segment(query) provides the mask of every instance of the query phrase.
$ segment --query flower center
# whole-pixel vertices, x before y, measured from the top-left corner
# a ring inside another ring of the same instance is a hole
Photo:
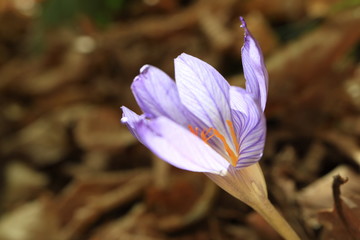
[[[231,160],[230,163],[235,167],[238,159],[240,146],[237,140],[235,131],[233,125],[233,123],[229,120],[226,121],[226,122],[229,128],[232,140],[233,145],[234,144],[236,152],[235,153],[226,140],[226,139],[223,134],[222,134],[216,129],[211,127],[209,128],[204,128],[200,133],[198,127],[193,128],[191,125],[188,125],[189,130],[195,135],[200,137],[204,142],[208,144],[208,142],[211,138],[216,137],[223,143],[224,148],[226,151]]]

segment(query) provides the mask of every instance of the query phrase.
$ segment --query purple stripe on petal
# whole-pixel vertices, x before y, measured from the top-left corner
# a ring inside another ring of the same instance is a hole
[[[252,36],[250,32],[246,26],[245,20],[241,17],[240,19],[242,23],[241,27],[245,28],[245,37],[244,44],[242,48],[242,61],[245,79],[246,79],[246,91],[254,95],[254,97],[258,100],[263,111],[264,111],[266,105],[268,88],[268,74],[264,62],[263,56],[261,50],[258,43]]]
[[[262,156],[265,143],[266,129],[264,118],[262,118],[259,124],[255,126],[256,127],[252,129],[251,134],[249,134],[242,139],[242,143],[240,148],[240,156],[238,161],[238,165],[237,167],[242,165],[245,162],[250,162],[254,163],[260,160],[261,156]]]
[[[223,133],[228,140],[232,140],[225,121],[231,119],[231,115],[229,103],[229,84],[218,71],[208,64],[197,58],[183,53],[179,57],[175,59],[175,76],[181,101],[185,105],[187,109],[204,122],[207,126],[216,128],[219,132]]]
[[[241,147],[242,140],[254,127],[259,121],[259,120],[263,114],[259,106],[251,95],[242,88],[231,86],[230,89],[230,102],[232,114],[232,118],[237,135],[238,139],[237,139]]]
[[[135,130],[142,140],[142,143],[158,156],[169,163],[179,168],[196,172],[206,172],[220,174],[225,174],[230,164],[220,155],[208,145],[206,144],[199,138],[186,129],[167,118],[163,117],[158,117],[160,118],[153,119],[146,122],[142,121],[136,124]]]
[[[259,161],[263,153],[263,149],[256,149],[258,150],[254,150],[251,152],[243,153],[239,159],[238,163],[240,164],[244,162],[250,161],[255,162]]]
[[[262,155],[263,150],[265,141],[266,129],[266,123],[264,115],[261,108],[251,95],[242,88],[234,87],[230,87],[230,100],[232,111],[232,117],[237,134],[238,140],[240,146],[239,159],[237,165],[238,168],[243,167],[248,164],[257,162]]]
[[[237,169],[242,168],[248,167],[248,166],[252,165],[258,161],[249,161],[247,162],[239,162],[235,168]]]
[[[183,125],[187,125],[189,123],[187,117],[187,109],[181,104],[175,82],[164,72],[157,68],[149,65],[146,65],[141,68],[140,73],[134,80],[131,87],[137,102],[145,114],[152,117],[164,116]]]

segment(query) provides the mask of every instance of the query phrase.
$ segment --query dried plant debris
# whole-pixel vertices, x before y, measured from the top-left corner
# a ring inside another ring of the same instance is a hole
[[[348,183],[342,187],[342,196],[346,198],[353,196],[360,195],[360,187],[358,183],[360,180],[360,175],[348,167],[343,165],[338,167],[329,173],[317,180],[313,183],[301,190],[297,195],[297,199],[299,203],[303,210],[303,214],[306,221],[309,225],[315,228],[319,228],[320,226],[317,217],[317,213],[320,211],[330,209],[333,207],[334,203],[333,195],[331,186],[333,182],[333,177],[336,175],[340,175],[349,179]]]
[[[89,151],[97,150],[98,151],[118,151],[135,142],[135,139],[128,130],[118,123],[121,116],[120,111],[113,109],[109,109],[102,107],[103,108],[94,109],[80,119],[79,120],[75,129],[75,138],[78,143],[80,147]]]
[[[360,30],[354,26],[360,25],[360,19],[356,14],[359,10],[359,6],[350,10],[339,13],[328,19],[320,26],[316,29],[297,39],[268,58],[267,63],[269,74],[273,80],[270,86],[269,101],[273,103],[269,110],[279,111],[284,109],[283,103],[290,100],[292,103],[286,106],[291,106],[296,109],[298,105],[307,104],[307,111],[302,113],[294,113],[294,117],[305,117],[300,115],[312,113],[312,111],[324,111],[331,107],[333,112],[335,106],[340,107],[342,106],[339,101],[348,101],[343,90],[335,87],[333,76],[339,73],[336,67],[345,58],[349,51],[355,47],[360,38]],[[345,68],[340,74],[339,78],[343,77],[348,74]],[[340,97],[331,99],[329,96],[335,95]],[[324,36],[329,36],[324,45]],[[296,122],[293,118],[288,120]],[[336,99],[336,103],[331,101]]]
[[[139,204],[132,207],[127,215],[117,220],[104,225],[95,232],[89,239],[90,240],[104,239],[115,240],[126,239],[133,240],[137,239],[150,240],[164,240],[166,239],[165,235],[158,232],[154,231],[155,227],[154,224],[157,220],[155,216],[148,214],[146,206],[142,204]]]
[[[347,240],[353,240],[360,239],[360,192],[349,194],[345,196],[341,194],[341,185],[346,183],[349,179],[347,178],[343,178],[339,175],[335,175],[333,181],[332,188],[334,201],[334,205],[333,210],[320,212],[318,216],[319,220],[324,226],[324,230],[322,235],[322,239]]]
[[[245,87],[240,58],[244,32],[240,28],[239,15],[244,17],[263,50],[270,77],[268,105],[266,111],[268,130],[266,147],[261,162],[266,177],[270,198],[304,239],[356,239],[359,220],[359,142],[360,136],[359,99],[359,60],[360,18],[358,1],[346,0],[279,0],[273,1],[257,0],[240,1],[232,0],[159,0],[125,1],[123,7],[114,14],[111,24],[100,28],[90,16],[82,15],[74,19],[71,26],[61,26],[45,31],[37,25],[37,17],[42,3],[53,0],[18,1],[0,0],[0,231],[0,240],[206,240],[225,240],[230,239],[269,240],[278,238],[250,208],[243,205],[220,190],[200,174],[189,174],[175,169],[150,154],[119,121],[121,116],[120,106],[125,105],[135,109],[135,101],[130,90],[130,84],[142,65],[151,64],[174,76],[173,59],[183,51],[204,60],[214,66],[233,84]],[[348,181],[336,189],[342,190],[334,195],[332,190],[333,176],[338,174]]]
[[[6,155],[10,155],[15,152],[19,152],[29,158],[33,162],[39,165],[53,164],[61,160],[69,151],[69,142],[67,139],[66,129],[64,125],[60,123],[57,119],[50,115],[39,119],[30,124],[3,142],[0,151]]]
[[[44,198],[31,202],[27,203],[10,212],[1,216],[0,221],[0,239],[5,240],[62,240],[59,236],[59,232],[56,215],[52,208],[48,198]]]
[[[360,167],[360,146],[358,145],[356,137],[342,134],[343,133],[332,131],[328,131],[322,134],[323,138],[331,143],[352,160],[353,160],[354,163]]]
[[[43,173],[39,172],[23,163],[17,160],[13,160],[6,166],[5,170],[4,193],[2,201],[3,201],[2,206],[7,209],[12,208],[27,201],[32,199],[38,195],[42,191],[44,191],[45,187],[48,185],[49,181],[48,177]]]
[[[119,173],[118,176],[114,175],[94,177],[80,180],[75,182],[66,189],[64,191],[53,203],[59,218],[59,222],[63,232],[61,234],[64,239],[75,239],[79,236],[92,224],[105,213],[115,208],[131,202],[141,194],[146,186],[150,183],[150,175],[149,171],[135,171],[137,172]]]

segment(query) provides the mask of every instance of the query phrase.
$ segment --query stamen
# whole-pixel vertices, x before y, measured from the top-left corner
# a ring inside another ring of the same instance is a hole
[[[231,135],[233,142],[235,146],[236,151],[239,152],[240,148],[240,146],[237,140],[236,134],[234,129],[233,124],[230,120],[227,120],[226,122],[230,130]]]
[[[208,128],[205,132],[205,128],[201,133],[201,138],[205,143],[209,143],[208,142],[213,136],[215,136],[214,133],[207,137],[207,136],[210,132],[211,130],[212,132],[213,128]]]
[[[195,130],[189,123],[188,127],[190,131],[191,132],[197,136],[198,136],[198,129],[199,131],[198,127],[195,127]]]
[[[237,163],[238,157],[239,148],[240,148],[239,144],[237,140],[235,131],[232,122],[228,119],[226,122],[230,130],[232,140],[235,146],[236,152],[236,153],[233,151],[227,142],[225,138],[219,131],[214,128],[210,128],[204,129],[199,133],[199,128],[197,127],[194,128],[190,125],[188,125],[189,130],[195,135],[200,137],[204,142],[208,144],[208,142],[211,138],[215,136],[222,142],[227,153],[231,160],[231,164],[235,167]],[[209,137],[210,132],[212,132],[212,133]]]
[[[231,164],[235,167],[237,163],[238,159],[237,156],[232,150],[226,141],[225,137],[221,134],[217,131],[219,130],[213,129],[213,131],[216,137],[220,139],[222,142],[226,151],[228,154],[231,160]]]

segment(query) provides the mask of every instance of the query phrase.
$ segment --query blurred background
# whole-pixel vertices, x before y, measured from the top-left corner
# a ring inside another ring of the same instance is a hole
[[[303,239],[360,239],[360,168],[360,0],[128,0],[0,0],[0,240],[228,240],[274,240],[281,239],[257,213],[221,190],[201,174],[182,171],[169,166],[155,157],[135,139],[120,122],[122,104],[140,113],[130,90],[130,84],[143,64],[153,64],[173,76],[173,59],[184,51],[213,65],[234,85],[244,86],[240,50],[243,43],[243,31],[240,27],[239,16],[244,16],[252,33],[261,45],[270,77],[269,97],[266,112],[268,128],[267,142],[263,158],[260,162],[267,180],[270,198]],[[333,176],[338,174],[349,180],[340,188],[333,183]]]

